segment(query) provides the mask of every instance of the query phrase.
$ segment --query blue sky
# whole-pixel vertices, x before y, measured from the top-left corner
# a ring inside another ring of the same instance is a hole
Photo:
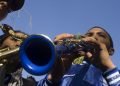
[[[49,36],[52,40],[57,34],[63,33],[82,34],[83,34],[90,28],[94,26],[100,26],[106,29],[111,35],[114,41],[115,53],[112,57],[113,61],[119,69],[120,67],[120,38],[119,40],[120,32],[120,0],[26,0],[24,5],[22,9],[20,11],[12,13],[3,21],[0,23],[5,23],[9,24],[15,28],[17,30],[21,29],[20,30],[29,34],[45,34]],[[27,74],[24,70],[23,75],[26,76],[27,76]]]

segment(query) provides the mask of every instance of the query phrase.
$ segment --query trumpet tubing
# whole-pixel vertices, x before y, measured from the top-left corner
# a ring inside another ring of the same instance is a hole
[[[14,49],[5,48],[0,50],[0,62],[3,60],[8,60],[9,59],[8,55],[15,53],[17,53],[19,51],[19,47],[18,47]]]
[[[19,47],[17,48],[9,50],[11,49],[8,49],[5,51],[1,53],[0,51],[0,58],[2,58],[4,56],[14,53],[19,51]]]

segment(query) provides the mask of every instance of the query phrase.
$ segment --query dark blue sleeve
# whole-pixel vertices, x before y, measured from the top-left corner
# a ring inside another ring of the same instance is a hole
[[[120,73],[118,69],[116,68],[109,70],[103,73],[103,75],[109,85],[110,86],[120,86]]]

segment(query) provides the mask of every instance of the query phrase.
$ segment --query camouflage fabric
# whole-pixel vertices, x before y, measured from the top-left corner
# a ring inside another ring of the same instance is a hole
[[[81,64],[83,62],[84,58],[84,56],[83,56],[76,58],[73,62],[73,64]]]

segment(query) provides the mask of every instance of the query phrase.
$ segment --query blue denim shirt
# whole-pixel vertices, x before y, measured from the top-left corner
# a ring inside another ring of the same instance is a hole
[[[73,64],[70,69],[62,78],[58,84],[57,82],[57,86],[120,86],[120,76],[119,72],[117,68],[107,71],[103,74],[101,71],[92,65],[86,64],[88,63],[84,63],[82,64]],[[47,75],[46,77],[40,80],[38,84],[38,86],[56,86],[53,83],[47,80]]]

